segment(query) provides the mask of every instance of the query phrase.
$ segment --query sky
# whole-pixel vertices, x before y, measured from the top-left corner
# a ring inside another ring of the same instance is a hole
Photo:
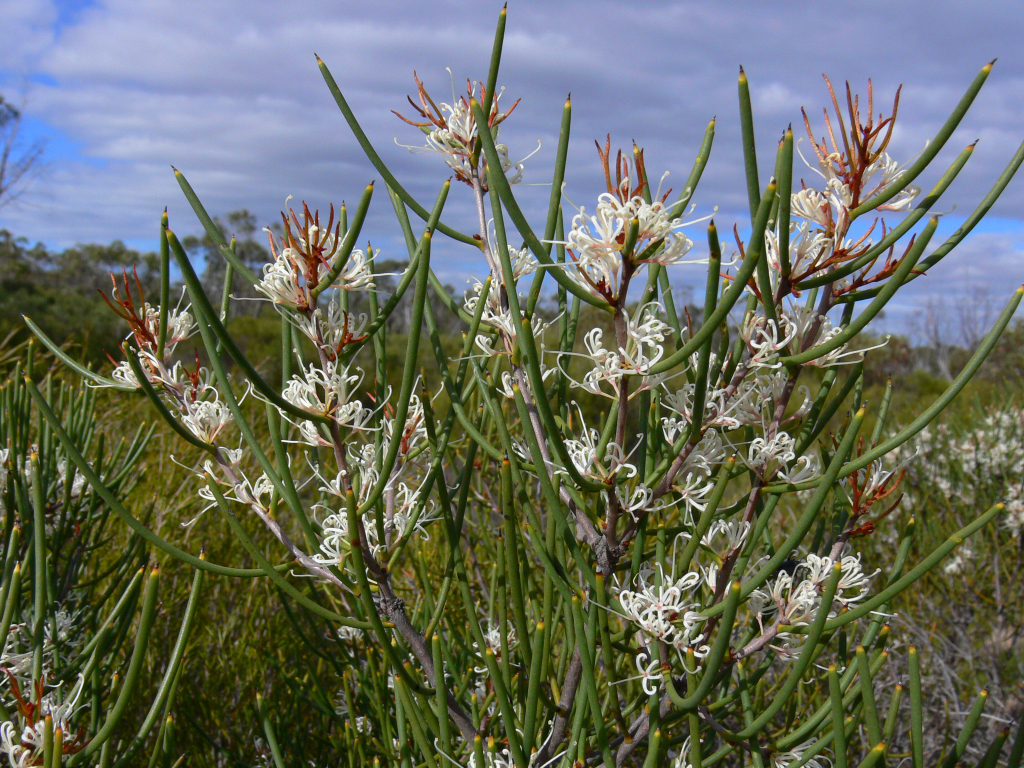
[[[322,210],[346,200],[353,207],[365,185],[377,177],[341,117],[316,66],[315,53],[326,62],[374,145],[401,182],[428,207],[449,172],[439,157],[405,150],[423,140],[417,130],[400,122],[390,110],[411,113],[404,96],[415,92],[414,70],[437,101],[450,101],[453,86],[484,77],[501,3],[395,0],[273,3],[248,0],[60,0],[5,0],[0,5],[0,93],[23,107],[25,140],[46,142],[45,162],[16,202],[0,209],[0,227],[52,247],[119,239],[144,251],[154,248],[163,206],[179,235],[200,230],[170,171],[179,167],[214,215],[247,208],[265,225],[274,220],[290,195]],[[822,74],[863,94],[872,77],[877,109],[888,111],[897,86],[904,85],[890,153],[902,164],[922,150],[983,64],[999,57],[988,82],[954,135],[918,184],[928,190],[966,144],[980,140],[967,166],[934,209],[943,215],[934,243],[940,243],[974,209],[1024,138],[1024,11],[1018,2],[769,2],[745,3],[511,0],[500,79],[504,105],[522,99],[500,134],[514,160],[540,149],[526,164],[525,185],[517,190],[530,217],[541,227],[562,105],[571,92],[573,119],[565,198],[591,210],[604,185],[594,141],[610,133],[614,147],[642,146],[652,178],[669,171],[666,187],[684,183],[709,120],[716,116],[716,139],[692,217],[714,216],[721,232],[747,219],[736,90],[738,67],[745,67],[751,88],[762,182],[770,176],[776,141],[789,123],[803,136],[800,107],[806,107],[819,137],[828,94]],[[911,332],[931,307],[941,319],[997,311],[1024,280],[1024,173],[1020,174],[974,234],[926,277],[911,284],[887,310],[883,325]],[[405,257],[384,185],[379,184],[362,236],[386,257]],[[485,270],[477,251],[469,247],[436,243],[433,267],[454,286]],[[475,232],[469,187],[454,185],[443,218],[454,227]],[[702,286],[701,269],[679,266],[672,279],[677,286]],[[794,175],[814,185],[815,175],[798,160]],[[698,223],[687,234],[703,249],[705,224]]]

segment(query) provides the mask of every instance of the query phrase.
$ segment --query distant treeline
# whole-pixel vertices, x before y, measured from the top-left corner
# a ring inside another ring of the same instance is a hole
[[[111,272],[120,276],[125,269],[134,287],[133,268],[147,300],[155,304],[159,293],[159,255],[132,250],[118,240],[108,245],[84,244],[54,252],[0,228],[0,339],[13,333],[13,341],[26,337],[21,315],[30,316],[55,342],[70,344],[76,357],[101,367],[106,363],[106,353],[120,357],[119,345],[127,329],[100,296],[111,292]],[[927,343],[914,345],[904,336],[893,336],[886,345],[869,353],[866,364],[868,384],[883,383],[888,376],[904,381],[914,376],[940,382],[956,375],[974,351],[971,341],[950,342],[926,330]],[[267,302],[251,300],[260,295],[236,275],[231,286],[232,300],[229,320],[234,336],[255,362],[278,349],[279,320]],[[257,275],[272,257],[254,216],[244,209],[214,220],[225,236],[236,238],[236,254]],[[986,364],[983,375],[986,379],[1013,384],[1024,378],[1024,324],[1019,319],[1010,326]],[[202,264],[202,280],[207,293],[218,302],[223,290],[225,263],[211,239],[188,237],[182,243],[197,266]],[[390,260],[376,264],[380,275],[377,290],[384,297],[390,295],[396,282],[392,274],[401,272],[407,263]],[[434,312],[446,341],[460,338],[463,328],[447,309]],[[388,322],[388,329],[400,338],[407,331],[408,313],[401,304]],[[580,327],[604,326],[607,319],[585,307]],[[365,295],[352,296],[352,312],[367,312]],[[453,286],[444,286],[460,304],[463,296]],[[701,309],[690,306],[685,311],[696,322]],[[181,284],[172,287],[172,296],[181,296]],[[541,307],[539,311],[554,317],[552,307]],[[968,339],[977,334],[961,334]]]

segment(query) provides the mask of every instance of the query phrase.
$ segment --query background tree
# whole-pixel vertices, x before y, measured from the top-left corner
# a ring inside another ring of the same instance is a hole
[[[224,218],[214,217],[214,221],[225,240],[236,239],[236,255],[254,272],[259,274],[270,258],[269,252],[257,236],[260,231],[256,216],[244,208],[227,214]],[[219,247],[207,233],[200,237],[191,236],[183,239],[183,245],[192,257],[201,256],[203,261],[202,284],[209,295],[220,296],[224,286],[226,262],[219,252]],[[259,295],[244,281],[234,274],[230,291],[235,298],[251,299]],[[258,315],[262,305],[249,301],[232,303],[230,310],[231,317]]]
[[[17,199],[23,190],[25,182],[31,170],[39,167],[38,162],[44,150],[44,144],[40,141],[35,142],[26,147],[22,144],[19,134],[23,112],[0,95],[0,208]]]

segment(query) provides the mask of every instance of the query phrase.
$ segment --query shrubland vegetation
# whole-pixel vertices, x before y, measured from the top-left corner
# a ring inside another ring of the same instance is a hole
[[[725,256],[712,221],[702,257],[682,229],[687,205],[710,154],[714,122],[678,200],[660,195],[638,146],[617,156],[597,145],[607,188],[593,216],[563,212],[560,191],[572,108],[566,104],[547,220],[528,224],[511,189],[524,173],[497,136],[507,117],[495,95],[505,14],[486,81],[438,108],[421,83],[411,122],[475,198],[480,215],[466,234],[442,216],[451,183],[444,182],[431,211],[411,198],[374,153],[324,62],[319,67],[344,116],[386,183],[409,259],[384,265],[355,247],[374,190],[368,188],[355,211],[289,211],[265,248],[245,210],[213,220],[182,174],[177,177],[206,234],[180,241],[164,216],[159,254],[137,254],[116,243],[54,252],[0,235],[3,475],[3,750],[11,765],[357,766],[738,765],[778,768],[897,764],[1020,768],[1024,739],[1010,725],[1024,709],[1021,592],[1024,463],[1023,324],[1011,322],[1019,291],[985,330],[919,346],[864,328],[900,287],[949,254],[987,210],[1024,158],[1024,144],[966,224],[924,256],[938,219],[904,241],[971,156],[968,146],[928,195],[910,184],[934,158],[990,73],[986,66],[918,161],[901,168],[885,152],[894,119],[834,99],[828,142],[809,132],[825,189],[800,185],[791,130],[779,141],[772,181],[759,182],[746,76],[739,85],[752,234]],[[429,266],[432,240],[443,235],[482,251],[490,270],[464,297],[439,282]],[[693,258],[709,265],[701,305],[677,306],[669,268]],[[848,237],[853,220],[884,214],[891,221],[881,242]]]

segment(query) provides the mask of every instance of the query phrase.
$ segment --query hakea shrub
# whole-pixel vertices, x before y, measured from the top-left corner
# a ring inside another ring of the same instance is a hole
[[[942,422],[926,427],[915,440],[902,449],[908,466],[910,492],[907,497],[907,504],[924,502],[935,508],[972,508],[998,499],[1004,503],[1003,527],[1014,537],[1019,537],[1024,527],[1024,410],[1012,400],[1003,405],[971,414],[972,418],[965,424]],[[953,557],[942,566],[949,571],[956,571],[962,563],[960,557]]]
[[[911,164],[901,167],[887,152],[897,112],[876,116],[874,97],[833,99],[823,127],[804,119],[813,152],[803,181],[794,169],[794,134],[784,131],[767,185],[759,180],[747,80],[741,71],[739,93],[751,232],[726,259],[714,221],[708,223],[706,250],[685,233],[716,128],[708,125],[697,160],[678,194],[663,193],[641,149],[612,154],[610,139],[597,150],[606,188],[592,209],[564,210],[562,193],[572,105],[565,103],[546,217],[531,225],[512,190],[526,171],[496,139],[515,114],[498,106],[497,80],[505,17],[502,12],[487,79],[439,106],[419,80],[413,124],[427,137],[418,151],[438,155],[473,198],[476,216],[459,230],[443,216],[449,180],[429,209],[415,200],[381,161],[323,61],[319,69],[354,135],[385,182],[410,259],[390,297],[376,293],[374,254],[356,249],[374,187],[368,187],[354,212],[286,211],[280,236],[270,235],[274,260],[256,275],[237,258],[180,172],[176,179],[233,274],[250,283],[280,314],[282,381],[268,382],[244,355],[223,323],[231,297],[209,298],[166,218],[161,229],[163,284],[159,305],[149,305],[124,274],[110,300],[130,327],[122,360],[109,378],[81,370],[93,383],[143,395],[183,440],[201,454],[197,509],[221,515],[260,569],[288,598],[323,620],[358,662],[345,671],[338,695],[348,764],[513,766],[586,765],[839,765],[883,762],[896,723],[911,720],[913,765],[922,766],[919,663],[909,649],[909,696],[872,685],[894,642],[885,607],[972,534],[999,517],[1002,505],[980,510],[948,541],[910,562],[914,512],[897,506],[902,472],[885,459],[925,428],[976,372],[1022,299],[1017,291],[965,369],[920,417],[894,434],[885,431],[888,398],[878,406],[868,435],[858,335],[904,285],[926,273],[970,233],[1024,160],[1024,145],[968,220],[925,257],[940,220],[915,228],[968,161],[968,146],[926,195],[913,185],[946,143],[990,73],[986,65],[938,133]],[[489,269],[461,301],[450,297],[431,269],[432,242],[439,235],[480,251]],[[669,278],[675,264],[707,265],[703,310],[681,313]],[[856,545],[883,529],[896,532],[897,545],[881,572],[864,569]],[[411,313],[402,366],[387,365],[386,321],[401,303]],[[453,313],[465,326],[460,355],[449,356],[437,313]],[[289,764],[274,734],[274,702],[260,702],[270,758],[279,768]],[[943,764],[955,765],[982,715],[983,691]],[[189,306],[169,306],[170,255],[183,277]],[[435,357],[440,391],[431,394],[419,372],[420,351]],[[248,396],[266,404],[262,442],[240,402]],[[275,563],[252,541],[252,528],[263,527],[280,545]],[[206,359],[180,349],[197,333]],[[994,766],[1008,734],[1000,735],[985,759]],[[603,328],[580,323],[595,312],[608,318]],[[1024,741],[1018,737],[1009,762],[1019,766]],[[87,462],[67,443],[66,452],[84,472]]]
[[[946,751],[952,730],[964,721],[969,699],[985,686],[988,701],[979,731],[992,737],[1020,716],[1024,645],[1018,607],[1022,599],[1021,492],[1024,485],[1024,414],[1015,391],[997,389],[990,405],[977,401],[970,406],[951,409],[902,446],[890,461],[892,470],[904,464],[898,507],[919,516],[913,547],[919,551],[930,551],[982,509],[1001,500],[1006,505],[997,525],[989,525],[954,551],[940,565],[894,602],[893,633],[917,647],[922,671],[923,747],[928,762],[935,762]],[[898,532],[889,526],[860,543],[865,562],[884,563],[898,542]],[[879,685],[894,685],[907,671],[906,659],[897,657],[880,676]],[[909,751],[911,733],[906,722],[897,724],[889,748],[897,752]],[[975,738],[961,758],[961,763],[978,763],[985,752],[985,738]]]
[[[144,748],[157,757],[175,755],[173,706],[185,648],[192,630],[204,571],[196,571],[176,642],[162,671],[156,667],[149,640],[157,623],[159,568],[149,568],[151,531],[140,521],[127,517],[134,531],[118,552],[108,546],[114,535],[111,503],[125,498],[138,483],[139,461],[154,434],[155,424],[110,447],[96,418],[97,389],[60,380],[43,370],[30,342],[27,353],[3,371],[7,377],[0,394],[0,509],[3,513],[0,640],[0,761],[13,767],[77,765],[138,766]],[[145,677],[158,677],[158,687],[151,701],[140,701]],[[46,397],[31,382],[42,378]]]

